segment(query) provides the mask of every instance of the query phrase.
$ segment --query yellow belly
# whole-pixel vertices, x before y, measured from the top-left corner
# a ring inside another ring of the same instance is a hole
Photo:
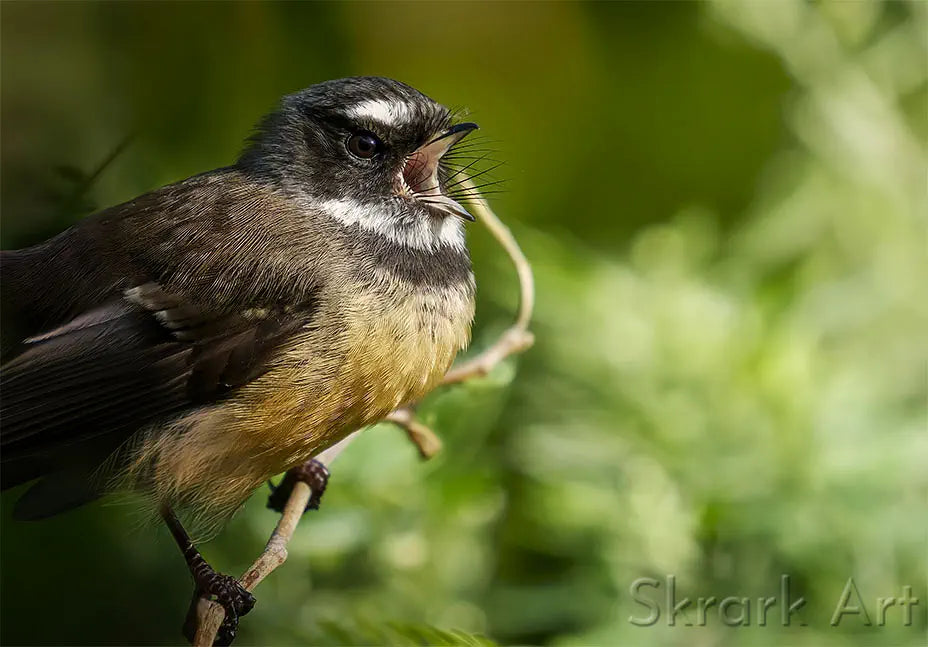
[[[199,517],[218,521],[232,513],[251,492],[268,478],[304,461],[356,429],[374,423],[400,405],[418,400],[435,386],[449,368],[456,354],[468,344],[474,303],[468,286],[438,291],[414,290],[388,295],[362,292],[353,285],[350,299],[329,297],[330,312],[317,317],[324,322],[338,322],[337,326],[320,325],[308,328],[291,342],[264,376],[243,388],[233,400],[195,413],[176,423],[179,433],[154,433],[144,442],[130,471],[130,480],[145,480],[159,501],[196,510]]]

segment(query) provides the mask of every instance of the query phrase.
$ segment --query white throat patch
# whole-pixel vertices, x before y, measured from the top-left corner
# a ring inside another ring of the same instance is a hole
[[[391,101],[380,99],[371,99],[350,107],[346,111],[349,116],[360,120],[369,119],[390,126],[410,121],[413,115],[408,105],[402,102]]]
[[[332,199],[321,202],[321,209],[342,224],[350,226],[356,225],[365,230],[384,237],[395,243],[411,248],[429,251],[435,250],[443,246],[462,249],[466,246],[463,225],[457,217],[449,216],[440,219],[424,217],[420,218],[410,218],[398,212],[403,206],[367,204],[348,199]],[[397,213],[391,213],[391,208],[397,209]]]

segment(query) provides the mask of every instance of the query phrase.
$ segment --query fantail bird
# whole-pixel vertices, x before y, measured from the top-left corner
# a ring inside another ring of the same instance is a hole
[[[38,479],[17,503],[16,517],[33,520],[68,510],[112,490],[127,488],[144,493],[158,506],[187,555],[199,587],[217,595],[231,617],[251,608],[234,583],[206,568],[173,512],[209,527],[229,517],[255,489],[272,476],[299,465],[353,430],[376,422],[398,406],[418,399],[434,386],[469,339],[475,287],[462,224],[471,215],[448,193],[455,181],[441,157],[477,126],[453,121],[450,111],[411,87],[385,78],[364,77],[329,81],[288,96],[262,121],[235,165],[197,175],[97,213],[42,244],[0,254],[0,290],[7,329],[18,332],[0,372],[0,475],[3,489]]]

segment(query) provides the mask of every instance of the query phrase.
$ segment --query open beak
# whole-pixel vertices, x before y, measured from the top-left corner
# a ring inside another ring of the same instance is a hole
[[[477,124],[468,122],[455,125],[440,134],[408,156],[399,177],[401,192],[446,213],[458,216],[473,222],[475,218],[458,203],[442,193],[438,174],[439,162],[442,156],[453,146],[474,130],[478,128]]]

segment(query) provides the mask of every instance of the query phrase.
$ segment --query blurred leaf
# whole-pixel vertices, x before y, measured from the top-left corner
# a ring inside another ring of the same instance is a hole
[[[377,645],[385,647],[496,647],[495,643],[485,637],[456,630],[452,631],[445,631],[432,626],[393,622],[375,625],[371,623],[359,623],[349,625],[328,621],[319,623],[322,632],[335,640],[337,644],[347,646],[358,646]]]

